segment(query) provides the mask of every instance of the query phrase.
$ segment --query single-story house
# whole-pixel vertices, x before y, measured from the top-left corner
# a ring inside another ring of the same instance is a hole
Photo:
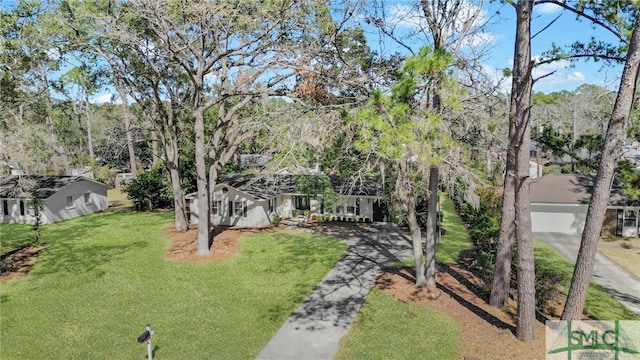
[[[530,187],[531,217],[533,232],[550,232],[572,234],[581,234],[585,225],[586,215],[596,177],[573,174],[551,174],[531,181]],[[629,201],[622,193],[621,189],[614,186],[611,193],[601,233],[611,234],[617,236],[637,236],[639,233],[640,203]]]
[[[224,177],[214,187],[211,211],[211,220],[214,225],[221,225],[243,227],[261,227],[268,226],[276,215],[282,218],[289,218],[301,215],[305,212],[316,215],[321,214],[344,220],[379,221],[386,221],[387,217],[386,207],[382,200],[379,184],[372,180],[348,182],[341,181],[338,177],[322,175],[299,175],[283,174],[279,175],[251,174],[237,174]],[[198,201],[196,193],[187,195],[190,211],[190,223],[198,224]]]
[[[41,176],[13,175],[0,178],[0,200],[2,207],[0,218],[0,223],[35,223],[38,209],[34,208],[33,200],[34,196],[41,201],[42,207],[40,224],[45,224],[73,218],[108,209],[107,192],[107,186],[92,179],[80,176]]]

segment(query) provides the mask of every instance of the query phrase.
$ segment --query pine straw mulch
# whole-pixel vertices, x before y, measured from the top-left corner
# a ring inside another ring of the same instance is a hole
[[[461,330],[461,357],[465,359],[545,359],[545,335],[544,316],[540,315],[536,324],[536,337],[534,341],[525,343],[518,341],[515,336],[515,322],[516,304],[511,302],[503,308],[498,309],[489,306],[486,297],[481,290],[481,281],[473,274],[457,264],[439,265],[436,277],[439,289],[434,293],[429,293],[424,289],[416,289],[414,272],[410,269],[387,270],[377,280],[376,287],[400,301],[416,304],[441,311],[457,321]],[[167,258],[178,261],[199,262],[208,262],[231,257],[239,251],[238,238],[245,232],[273,231],[273,229],[254,230],[226,228],[214,229],[214,241],[211,248],[211,255],[203,256],[197,255],[195,242],[197,231],[195,227],[186,232],[176,232],[172,224],[162,232],[173,240],[166,253]],[[28,248],[15,254],[14,264],[18,264],[15,271],[0,273],[0,282],[26,274],[34,263],[36,257],[44,247]],[[424,324],[426,330],[429,324]]]

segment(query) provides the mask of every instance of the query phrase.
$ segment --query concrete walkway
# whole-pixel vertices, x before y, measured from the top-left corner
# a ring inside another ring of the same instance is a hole
[[[381,270],[381,266],[387,263],[413,258],[410,238],[396,227],[386,224],[346,224],[328,226],[319,230],[319,232],[345,240],[350,247],[347,253],[327,275],[256,357],[261,360],[329,360],[335,357],[341,337],[347,333],[354,319]]]
[[[628,272],[605,256],[597,252],[592,278],[610,294],[627,308],[640,316],[640,279],[632,274]],[[581,235],[572,235],[552,233],[534,233],[534,238],[545,242],[552,246],[575,264],[580,245],[581,239]]]

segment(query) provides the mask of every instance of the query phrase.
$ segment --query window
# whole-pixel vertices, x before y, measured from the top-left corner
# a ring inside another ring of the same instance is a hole
[[[19,203],[20,209],[20,215],[23,216],[25,215],[25,206],[24,201],[20,201]]]
[[[635,228],[636,226],[636,215],[635,211],[631,210],[625,210],[624,213],[623,227],[630,227]]]
[[[341,206],[337,206],[336,209],[336,214],[340,214],[344,212],[344,206],[340,205]]]
[[[234,215],[237,216],[243,216],[244,210],[243,201],[235,201],[234,204]]]
[[[353,206],[347,206],[347,214],[354,214],[355,212],[355,207]]]
[[[85,205],[87,205],[91,204],[91,193],[84,193],[84,201]]]
[[[293,196],[294,208],[294,209],[299,210],[310,210],[310,205],[309,197],[307,196]]]
[[[218,216],[222,215],[221,206],[221,201],[213,201],[212,206],[212,215],[216,215]]]
[[[8,200],[3,200],[3,215],[9,215],[8,202]]]
[[[73,199],[73,196],[67,196],[66,199],[66,206],[68,209],[73,208],[75,207]]]

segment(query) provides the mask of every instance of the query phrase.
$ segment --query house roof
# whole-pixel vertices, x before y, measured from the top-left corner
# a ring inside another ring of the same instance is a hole
[[[36,189],[35,194],[41,199],[46,199],[58,192],[62,188],[81,181],[89,181],[106,186],[94,180],[81,176],[49,176],[27,175],[11,175],[13,176],[0,177],[0,198],[20,198],[15,194],[18,192],[20,183],[27,185],[27,182],[33,181]]]
[[[550,174],[531,181],[530,188],[530,199],[531,203],[566,204],[588,205],[589,203],[595,182],[595,177],[575,174]],[[609,203],[609,206],[626,206],[630,205],[630,201],[623,195],[621,189],[614,186],[611,191]]]
[[[368,196],[380,196],[380,190],[379,185],[376,181],[369,179],[354,181],[345,181],[337,176],[315,175],[268,174],[235,174],[228,175],[221,179],[218,184],[230,186],[251,195],[261,199],[268,199],[283,194],[304,194],[310,192],[304,188],[321,188],[324,184],[331,187],[335,192],[341,195]]]

